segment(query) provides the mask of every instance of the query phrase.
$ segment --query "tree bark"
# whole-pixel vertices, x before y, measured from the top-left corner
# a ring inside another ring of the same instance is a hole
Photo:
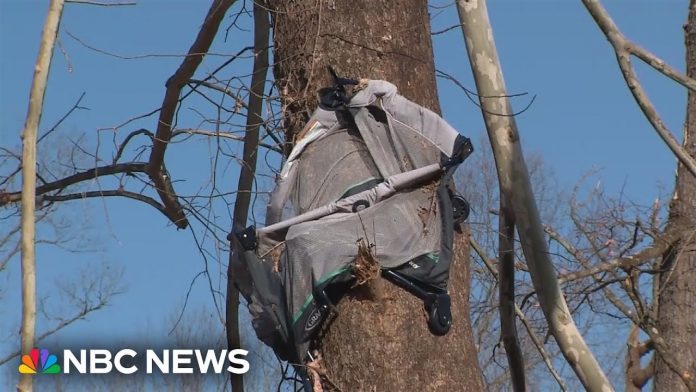
[[[613,389],[610,383],[583,339],[573,320],[559,285],[556,273],[549,255],[549,251],[521,147],[520,137],[508,98],[489,19],[485,0],[458,0],[457,4],[470,62],[476,84],[482,111],[498,172],[499,187],[503,204],[511,207],[512,213],[537,297],[549,326],[550,331],[564,356],[586,389],[590,391],[608,391]]]
[[[275,76],[282,94],[287,141],[292,141],[317,105],[316,90],[331,84],[325,66],[332,65],[339,74],[359,78],[388,80],[398,86],[400,94],[439,113],[427,0],[359,0],[350,2],[327,0],[278,0],[271,3],[274,24],[275,62]],[[347,295],[338,306],[338,315],[329,326],[321,342],[326,378],[343,391],[427,391],[442,390],[479,391],[484,389],[469,319],[469,250],[465,235],[455,237],[455,255],[451,271],[449,287],[453,303],[453,328],[445,337],[435,337],[427,329],[421,300],[387,282],[377,280],[380,296],[375,300],[361,299],[359,295]]]
[[[668,225],[683,231],[681,240],[664,258],[662,273],[660,275],[660,288],[657,328],[670,350],[670,355],[681,368],[682,375],[676,373],[663,358],[657,355],[654,383],[655,391],[691,391],[696,383],[696,318],[692,309],[696,301],[696,178],[682,164],[678,164],[675,191],[670,206]],[[685,34],[687,75],[692,78],[696,77],[696,0],[690,0],[688,21],[685,27]],[[689,90],[688,94],[687,111],[683,147],[690,156],[696,158],[696,92]]]

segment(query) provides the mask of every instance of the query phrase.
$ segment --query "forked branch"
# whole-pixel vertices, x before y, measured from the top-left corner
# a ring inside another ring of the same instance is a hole
[[[631,63],[629,56],[633,55],[644,61],[658,71],[673,80],[691,90],[696,92],[696,81],[678,72],[664,63],[661,59],[627,39],[621,32],[598,0],[581,0],[614,49],[621,72],[631,93],[642,111],[655,130],[682,164],[686,167],[691,174],[696,177],[696,160],[686,152],[663,122],[656,109],[648,97],[643,87],[640,83]]]
[[[164,168],[164,157],[167,146],[171,138],[176,113],[182,88],[187,85],[210,48],[225,14],[235,1],[231,0],[214,0],[199,32],[187,55],[177,70],[166,82],[166,90],[161,109],[149,162],[148,173],[167,211],[168,216],[176,217],[174,221],[178,228],[185,228],[188,224],[181,205],[178,200],[168,176]]]

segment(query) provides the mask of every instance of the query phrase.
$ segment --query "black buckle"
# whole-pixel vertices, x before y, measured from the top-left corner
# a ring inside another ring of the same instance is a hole
[[[247,251],[251,251],[257,249],[257,239],[255,226],[251,225],[245,229],[235,232],[235,235],[241,244],[243,249]]]
[[[443,159],[440,165],[444,168],[447,168],[461,164],[465,160],[473,153],[474,149],[473,145],[470,139],[461,135],[457,135],[454,143],[453,152],[450,158],[443,155]]]
[[[346,91],[345,86],[350,85],[357,85],[359,82],[355,79],[339,77],[335,71],[331,66],[327,66],[328,70],[334,82],[334,86],[320,89],[319,92],[320,107],[326,110],[335,110],[340,109],[350,102],[350,99]]]

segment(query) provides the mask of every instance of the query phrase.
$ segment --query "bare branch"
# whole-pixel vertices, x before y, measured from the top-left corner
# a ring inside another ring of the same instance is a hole
[[[559,282],[563,283],[588,277],[617,269],[629,269],[637,267],[653,259],[660,257],[682,237],[678,230],[668,230],[654,241],[651,245],[637,253],[629,256],[616,258],[586,269],[574,272],[563,274],[559,277]]]
[[[581,0],[614,48],[621,72],[634,98],[642,111],[655,130],[679,160],[689,171],[692,175],[696,177],[696,160],[686,152],[663,122],[639,81],[630,61],[630,55],[633,54],[645,61],[656,69],[674,80],[692,90],[696,92],[696,81],[678,73],[665,65],[663,61],[656,58],[646,51],[626,39],[598,0]]]
[[[205,54],[209,49],[225,14],[236,0],[214,0],[199,32],[186,57],[173,75],[166,81],[166,90],[159,117],[158,124],[149,161],[149,175],[155,186],[170,216],[176,216],[175,224],[180,228],[186,228],[188,222],[178,201],[172,185],[164,171],[164,155],[171,136],[175,113],[179,103],[179,96],[183,87],[187,84],[201,63]]]
[[[526,317],[523,312],[517,304],[515,304],[515,311],[518,318],[520,319],[528,333],[528,335],[539,352],[545,364],[552,376],[558,384],[561,391],[565,392],[568,390],[563,380],[553,366],[551,360],[551,356],[547,353],[541,340],[534,331],[530,322]]]
[[[437,35],[445,33],[454,29],[460,28],[463,25],[459,24],[456,24],[435,32],[432,32],[431,35]]]
[[[223,87],[213,83],[204,80],[192,79],[189,81],[194,84],[203,86],[208,88],[222,93],[232,98],[235,102],[235,104],[244,107],[245,109],[249,109],[247,105],[236,93],[227,87]]]
[[[152,140],[154,139],[154,135],[148,130],[143,128],[132,132],[127,135],[123,142],[119,146],[116,154],[113,159],[113,164],[116,164],[121,157],[126,147],[132,138],[139,135],[146,135]]]
[[[628,284],[623,280],[619,280],[626,293],[633,303],[636,309],[636,313],[631,313],[606,284],[600,285],[607,299],[618,309],[636,324],[640,326],[644,332],[648,335],[653,346],[667,366],[679,376],[687,386],[688,390],[696,390],[696,383],[689,373],[676,359],[672,350],[667,344],[659,331],[655,326],[654,320],[650,320],[646,315],[645,307],[640,299],[634,290],[634,284]],[[584,265],[588,264],[571,245],[561,239],[559,235],[551,230],[549,230],[549,235],[567,249],[571,254],[578,255],[578,261]],[[590,234],[585,232],[586,237],[592,242]],[[594,275],[595,281],[599,281]]]
[[[635,306],[638,311],[638,315],[630,310],[616,295],[608,286],[609,282],[604,282],[593,274],[592,278],[598,285],[598,290],[602,290],[605,296],[610,303],[615,306],[618,310],[635,323],[638,323],[642,315],[639,304]],[[549,226],[545,226],[544,228],[549,237],[555,241],[560,245],[571,255],[585,268],[589,268],[590,262],[578,250],[557,232]]]
[[[72,185],[104,176],[119,174],[148,173],[148,164],[143,162],[130,162],[103,166],[77,173],[43,185],[35,189],[35,198],[50,192],[62,190]],[[49,195],[38,198],[39,200],[54,201],[72,200],[82,198],[104,196],[121,196],[142,201],[154,207],[161,212],[173,223],[180,227],[181,223],[178,215],[172,215],[171,210],[162,205],[149,197],[135,193],[123,190],[117,190],[115,191],[99,191],[85,192],[69,195]],[[14,192],[6,193],[0,192],[0,207],[11,203],[15,203],[20,201],[22,197],[22,192]],[[167,177],[165,184],[169,182]]]
[[[645,385],[653,375],[654,369],[654,360],[652,359],[646,367],[641,367],[641,359],[645,354],[649,352],[652,347],[651,342],[640,344],[639,337],[640,328],[635,323],[631,328],[627,344],[625,378],[626,392],[640,392]]]
[[[626,49],[632,54],[652,67],[659,72],[678,83],[691,90],[696,92],[696,81],[686,75],[679,72],[665,63],[664,61],[645,49],[634,43],[626,39]]]
[[[514,242],[515,218],[504,197],[501,197],[500,204],[501,214],[499,218],[499,262],[498,269],[499,291],[501,334],[510,371],[513,391],[517,392],[526,391],[524,360],[518,337],[515,320],[515,263]]]
[[[529,336],[540,354],[547,368],[563,392],[568,391],[565,383],[559,374],[555,369],[551,361],[551,356],[547,353],[541,340],[536,335],[531,324],[519,306],[515,302],[514,306],[515,312],[517,316],[521,321],[525,327]],[[494,264],[486,254],[482,246],[471,236],[468,241],[474,250],[484,263],[491,275],[497,280],[498,278],[498,273],[494,267]]]
[[[165,217],[169,218],[165,208],[153,198],[141,194],[119,189],[115,190],[103,190],[85,192],[62,195],[47,195],[43,197],[43,200],[53,202],[85,199],[99,197],[111,197],[118,196],[137,200],[145,203],[153,207],[162,213]]]
[[[681,73],[650,52],[631,41],[620,31],[614,22],[598,0],[582,0],[585,6],[595,21],[607,38],[617,52],[624,52],[634,55],[656,70],[674,81],[691,90],[696,92],[696,81],[686,75]]]
[[[172,138],[178,135],[182,134],[195,135],[199,135],[213,137],[218,137],[238,141],[244,141],[244,137],[239,136],[226,132],[210,131],[198,129],[178,129],[172,132]],[[258,146],[263,147],[269,150],[282,154],[282,150],[278,147],[266,143],[258,142]]]
[[[52,191],[60,190],[83,181],[94,179],[102,176],[126,173],[147,173],[147,163],[139,162],[132,162],[98,167],[85,171],[77,173],[53,182],[42,185],[35,190],[36,197]],[[0,206],[20,201],[22,196],[22,192],[15,192],[11,193],[0,193]]]
[[[204,55],[210,57],[223,57],[227,58],[231,55],[228,53],[222,52],[218,53],[210,52],[197,54],[187,53],[156,53],[134,54],[130,55],[111,52],[90,44],[68,30],[63,30],[64,35],[65,34],[82,46],[97,53],[122,60],[138,60],[152,58],[185,58],[194,55]],[[146,117],[159,111],[159,108],[147,114],[139,117],[139,118]],[[122,126],[127,124],[121,124]]]
[[[78,99],[74,105],[69,109],[67,113],[62,116],[45,134],[38,138],[37,143],[39,143],[57,129],[60,124],[73,113],[76,109],[87,109],[80,106],[80,104],[86,93],[84,91]]]
[[[81,319],[83,319],[90,313],[98,310],[104,307],[107,303],[107,299],[103,299],[96,304],[90,305],[83,308],[78,313],[71,317],[62,321],[52,328],[46,331],[37,337],[35,343],[39,343],[44,339],[58,332],[68,326]],[[0,359],[0,366],[20,356],[24,351],[18,350]]]

